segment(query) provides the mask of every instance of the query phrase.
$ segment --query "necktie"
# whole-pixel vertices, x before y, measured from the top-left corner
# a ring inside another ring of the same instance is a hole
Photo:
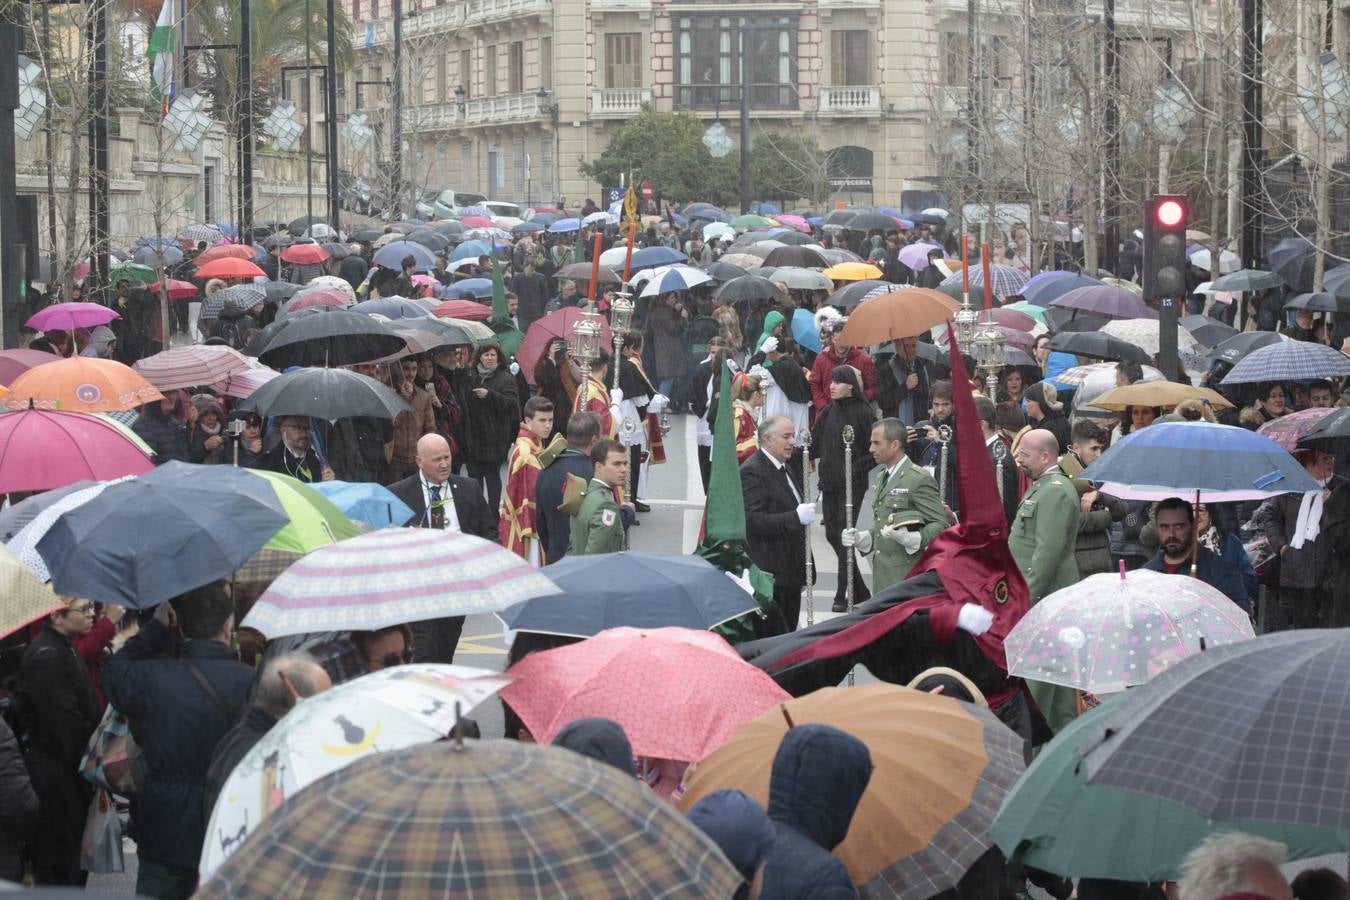
[[[431,499],[431,505],[429,511],[429,517],[430,527],[436,529],[445,529],[445,515],[441,497],[442,485],[429,485],[429,491]]]
[[[792,477],[791,473],[785,464],[781,470],[789,486],[791,492],[798,504],[802,502],[801,495]]]

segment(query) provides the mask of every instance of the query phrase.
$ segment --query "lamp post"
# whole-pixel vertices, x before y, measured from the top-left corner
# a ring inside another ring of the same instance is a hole
[[[600,317],[593,313],[587,312],[582,314],[574,324],[572,332],[573,344],[572,355],[577,358],[581,371],[581,382],[578,388],[579,406],[584,412],[588,399],[588,383],[592,367],[599,358],[602,333],[602,323]]]

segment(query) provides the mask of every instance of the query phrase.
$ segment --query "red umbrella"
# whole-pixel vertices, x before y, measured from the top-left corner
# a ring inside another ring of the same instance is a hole
[[[198,290],[196,286],[189,282],[172,279],[167,279],[167,286],[169,300],[175,300],[191,299],[197,296]],[[160,291],[160,285],[158,281],[148,286],[147,291],[152,295],[158,295]]]
[[[482,216],[468,216],[461,220],[464,225],[471,228],[480,227],[489,228],[496,227],[494,222],[490,219]]]
[[[451,299],[441,303],[435,308],[434,313],[437,317],[448,318],[466,319],[472,321],[487,321],[491,316],[491,308],[483,304],[471,300],[459,299]]]
[[[251,246],[236,244],[221,244],[209,248],[195,257],[193,261],[195,265],[199,267],[216,260],[231,258],[253,261],[255,253]]]
[[[249,260],[231,257],[216,259],[198,268],[196,273],[197,277],[205,279],[215,278],[230,279],[242,279],[266,275],[258,266]]]
[[[83,479],[106,480],[144,473],[153,468],[152,461],[113,422],[96,415],[40,409],[28,409],[0,416],[0,492],[40,491],[64,486]]]
[[[309,265],[320,264],[328,260],[331,254],[317,243],[297,243],[284,248],[279,255],[282,260],[297,265]]]
[[[351,305],[348,297],[340,290],[328,288],[313,289],[297,296],[288,303],[285,308],[288,313],[298,311],[306,308],[322,306],[337,308],[344,308]]]
[[[7,386],[16,378],[29,369],[42,364],[58,361],[62,357],[42,351],[27,349],[13,349],[0,351],[0,385]]]
[[[552,339],[561,338],[571,342],[573,327],[582,314],[580,308],[566,307],[541,318],[531,325],[515,356],[530,383],[534,384],[534,367]],[[607,323],[602,321],[601,347],[609,348],[613,347],[613,335]]]

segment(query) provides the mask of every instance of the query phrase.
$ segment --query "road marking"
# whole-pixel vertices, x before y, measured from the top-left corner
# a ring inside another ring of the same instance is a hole
[[[478,642],[488,640],[501,642],[502,636],[500,632],[484,634],[469,636],[461,636],[456,648],[456,655],[462,654],[477,655],[506,655],[506,648],[489,646]]]

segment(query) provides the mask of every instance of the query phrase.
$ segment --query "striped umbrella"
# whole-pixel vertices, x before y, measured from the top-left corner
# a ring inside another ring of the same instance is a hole
[[[279,376],[278,372],[270,368],[258,367],[233,373],[224,379],[210,385],[214,392],[238,399],[243,399],[249,397],[260,387]]]
[[[225,309],[244,311],[266,301],[266,293],[264,289],[254,285],[244,285],[240,284],[219,289],[204,300],[199,316],[201,320],[212,320],[218,318]]]
[[[1272,344],[1253,351],[1236,364],[1222,380],[1222,384],[1287,381],[1306,381],[1350,375],[1350,357],[1333,347],[1305,341],[1285,341]]]
[[[1027,280],[1027,275],[1015,268],[998,265],[990,265],[990,276],[993,286],[993,295],[1001,301],[1008,296],[1020,293]],[[971,265],[970,286],[972,293],[982,293],[984,284],[984,275],[982,267]],[[953,288],[959,292],[962,286],[962,274],[958,271],[949,276],[940,283],[939,288],[949,290]]]
[[[212,384],[225,379],[237,372],[247,371],[250,367],[247,357],[230,347],[218,345],[191,345],[169,349],[137,361],[132,367],[161,391]]]
[[[560,592],[556,586],[524,560],[504,548],[477,537],[456,532],[421,528],[386,528],[313,551],[288,568],[259,599],[241,625],[255,628],[269,638],[312,632],[379,629],[395,624],[443,617],[496,612],[523,600]]]

